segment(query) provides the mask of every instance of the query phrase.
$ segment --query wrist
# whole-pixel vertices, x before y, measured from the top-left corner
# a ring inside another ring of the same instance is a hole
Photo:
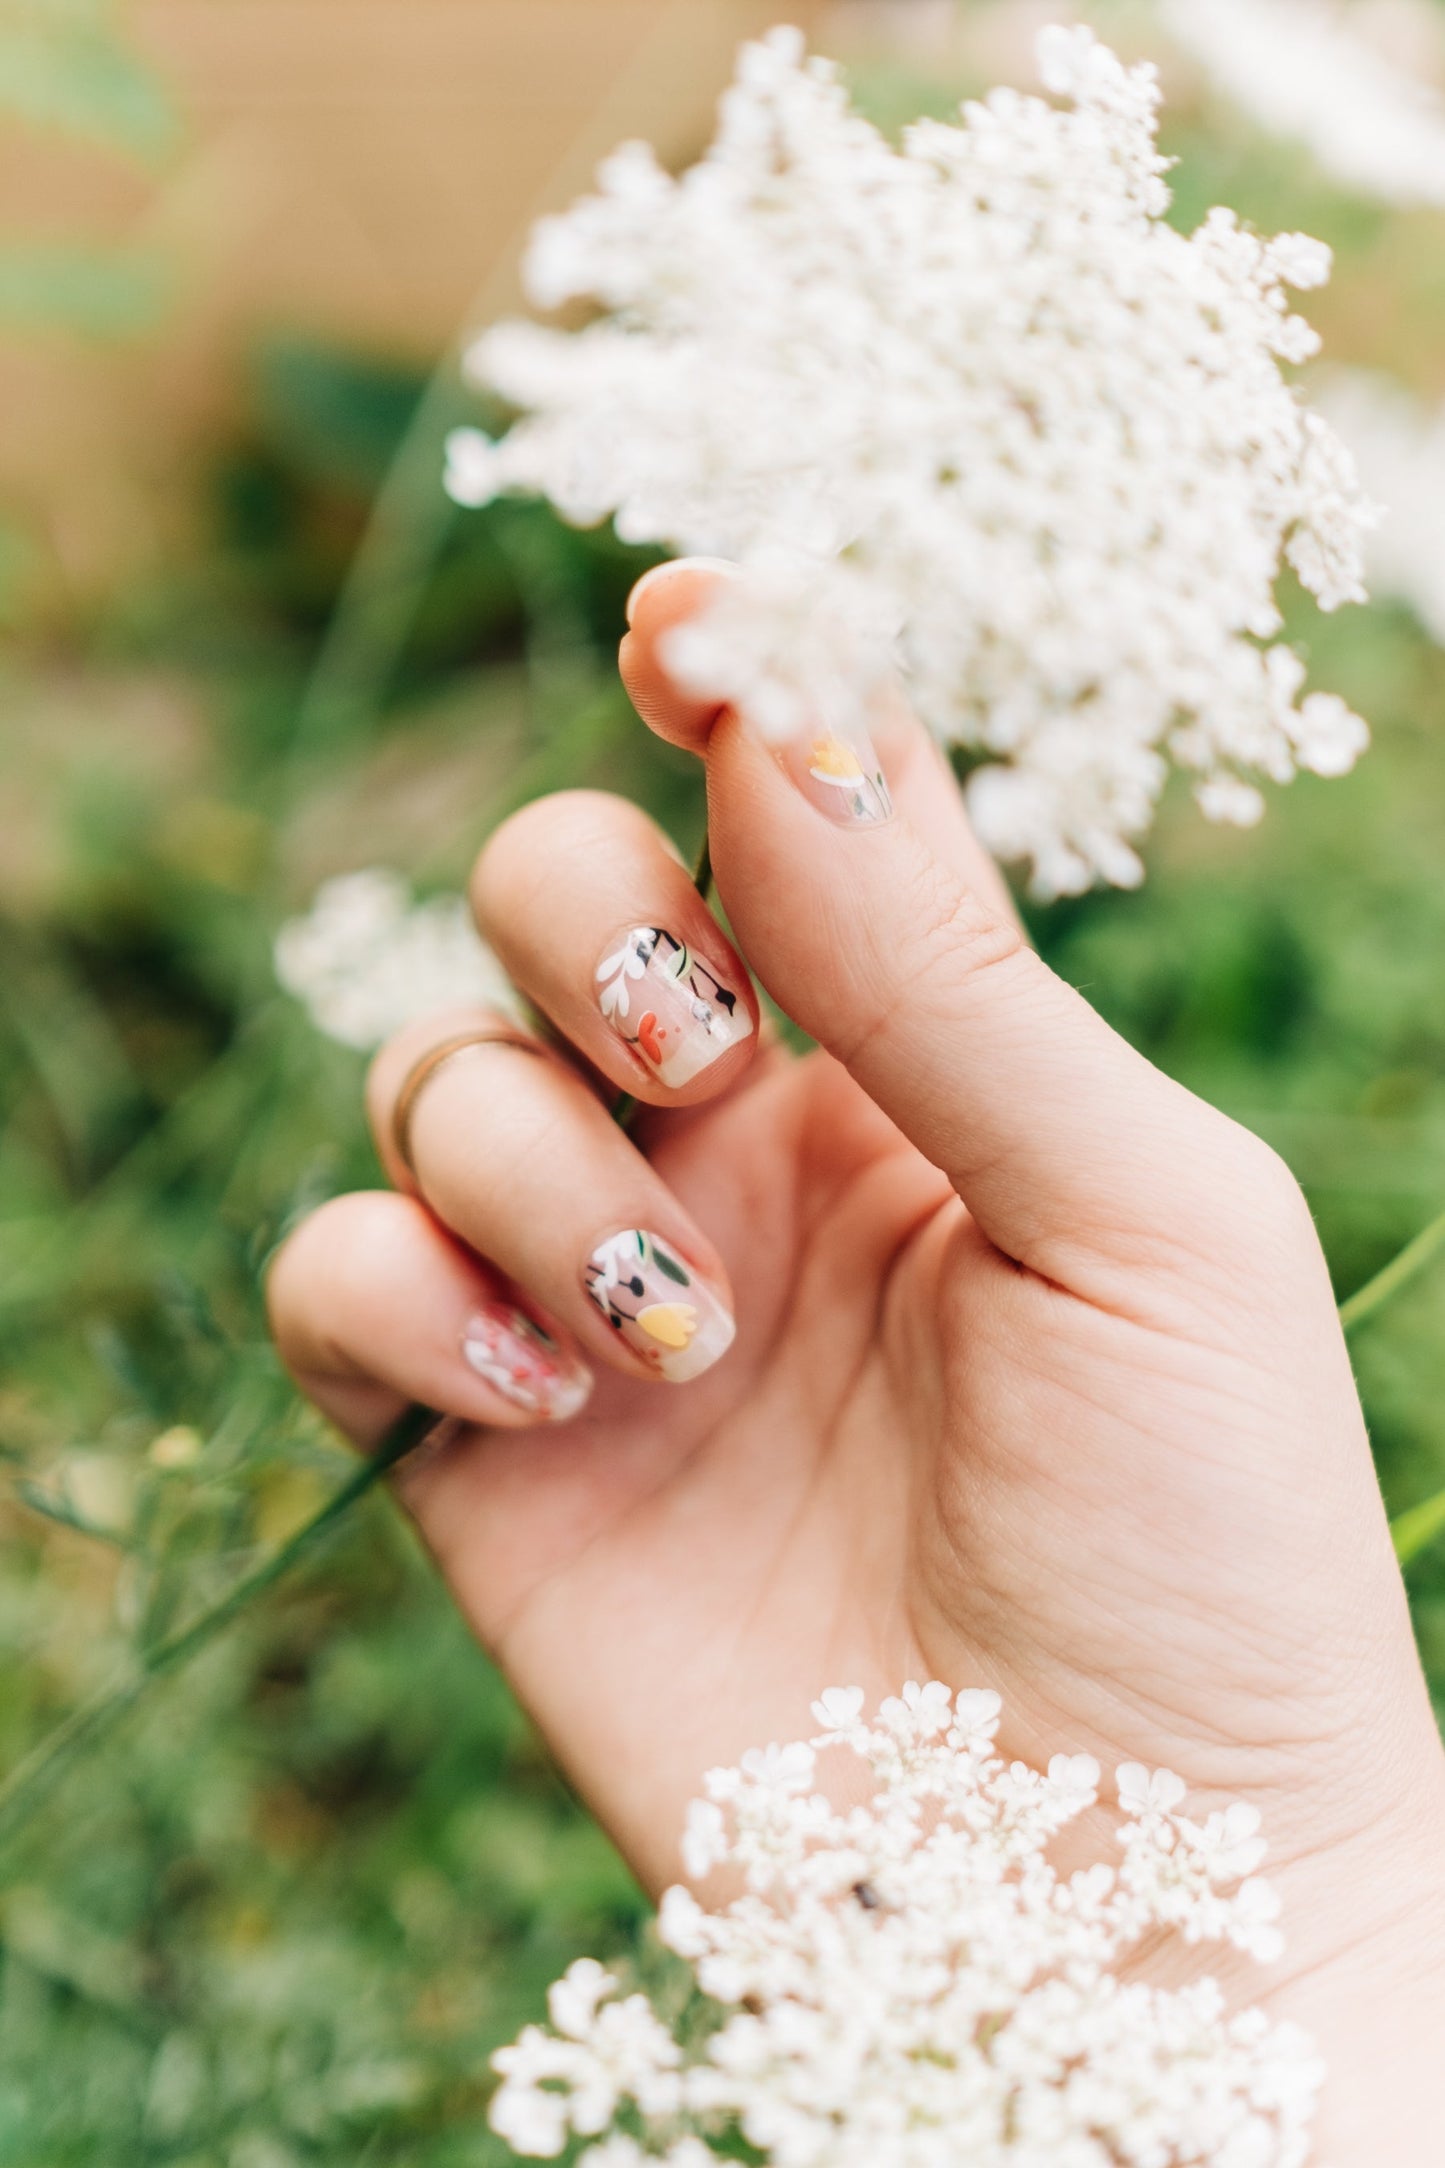
[[[1437,1782],[1350,1839],[1277,1866],[1270,1876],[1283,1902],[1287,1949],[1268,2001],[1273,2014],[1300,2024],[1311,2034],[1328,2066],[1314,2157],[1334,2168],[1362,2168],[1384,2157],[1396,2168],[1434,2168],[1439,2156],[1438,2100],[1441,2041],[1445,2039],[1445,1755],[1440,1755]]]

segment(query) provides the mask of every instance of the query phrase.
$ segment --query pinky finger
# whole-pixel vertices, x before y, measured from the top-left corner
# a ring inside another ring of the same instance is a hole
[[[272,1265],[266,1290],[272,1328],[282,1360],[307,1395],[355,1442],[370,1448],[413,1400],[476,1424],[513,1429],[564,1422],[578,1413],[591,1393],[593,1375],[562,1331],[453,1238],[417,1200],[387,1191],[339,1196],[313,1214],[287,1239]]]

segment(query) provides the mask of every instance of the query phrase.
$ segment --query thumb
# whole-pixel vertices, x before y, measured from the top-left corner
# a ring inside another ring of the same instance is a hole
[[[711,848],[720,892],[740,947],[775,1002],[836,1058],[921,1151],[948,1176],[984,1231],[1003,1252],[1062,1284],[1107,1294],[1097,1268],[1166,1263],[1172,1250],[1196,1266],[1202,1249],[1232,1256],[1239,1239],[1240,1200],[1268,1154],[1263,1145],[1151,1067],[1028,947],[955,806],[940,820],[937,794],[953,790],[919,725],[904,714],[879,731],[879,752],[829,741],[771,749],[733,711],[721,711],[704,731],[694,702],[687,719],[694,744],[706,737]],[[676,612],[661,609],[654,628],[643,596],[634,610],[627,679],[646,674],[652,726],[661,728],[669,712],[657,632]],[[841,772],[850,767],[869,787],[851,792]]]

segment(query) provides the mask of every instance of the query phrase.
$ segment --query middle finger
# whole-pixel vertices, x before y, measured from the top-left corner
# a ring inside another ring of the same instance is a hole
[[[535,802],[504,823],[485,847],[472,880],[473,903],[481,929],[514,981],[591,1064],[623,1089],[655,1106],[682,1107],[715,1097],[738,1081],[757,1047],[758,1011],[749,976],[667,840],[640,809],[624,800],[597,792],[569,791]]]

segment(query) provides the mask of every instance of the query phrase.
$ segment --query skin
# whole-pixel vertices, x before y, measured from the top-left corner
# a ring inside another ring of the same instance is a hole
[[[405,1473],[403,1493],[470,1622],[648,1888],[679,1878],[678,1833],[702,1771],[760,1742],[810,1733],[809,1701],[826,1684],[858,1684],[872,1701],[911,1677],[998,1688],[1006,1704],[1002,1751],[1038,1762],[1061,1748],[1177,1769],[1201,1811],[1239,1796],[1263,1809],[1290,1947],[1270,1972],[1200,1956],[1236,1993],[1310,2026],[1331,2062],[1320,2158],[1424,2168],[1439,2157],[1434,2067],[1445,2016],[1445,1773],[1325,1264],[1298,1186],[1266,1146],[1151,1068],[1030,952],[932,745],[901,710],[876,735],[899,811],[886,826],[848,831],[826,820],[733,715],[701,709],[669,683],[658,642],[722,573],[684,565],[650,577],[633,596],[622,674],[650,727],[705,757],[717,886],[741,955],[820,1050],[798,1060],[756,1035],[675,1094],[646,1074],[599,1017],[592,978],[605,938],[633,923],[667,924],[746,984],[741,966],[663,837],[621,800],[574,792],[527,807],[491,839],[473,882],[481,929],[573,1050],[537,1058],[495,1046],[440,1069],[416,1102],[410,1172],[389,1134],[396,1091],[419,1053],[482,1015],[426,1019],[378,1057],[368,1096],[395,1192],[335,1199],[296,1231],[274,1267],[269,1291],[278,1345],[301,1385],[360,1444],[372,1442],[411,1397],[457,1414],[464,1427]],[[581,1266],[597,1239],[627,1225],[651,1228],[736,1302],[737,1344],[704,1378],[678,1388],[650,1380],[582,1294]],[[460,1328],[480,1299],[518,1287],[598,1372],[582,1416],[541,1426],[505,1403],[460,1360]],[[630,1139],[605,1112],[617,1086],[647,1102]]]

